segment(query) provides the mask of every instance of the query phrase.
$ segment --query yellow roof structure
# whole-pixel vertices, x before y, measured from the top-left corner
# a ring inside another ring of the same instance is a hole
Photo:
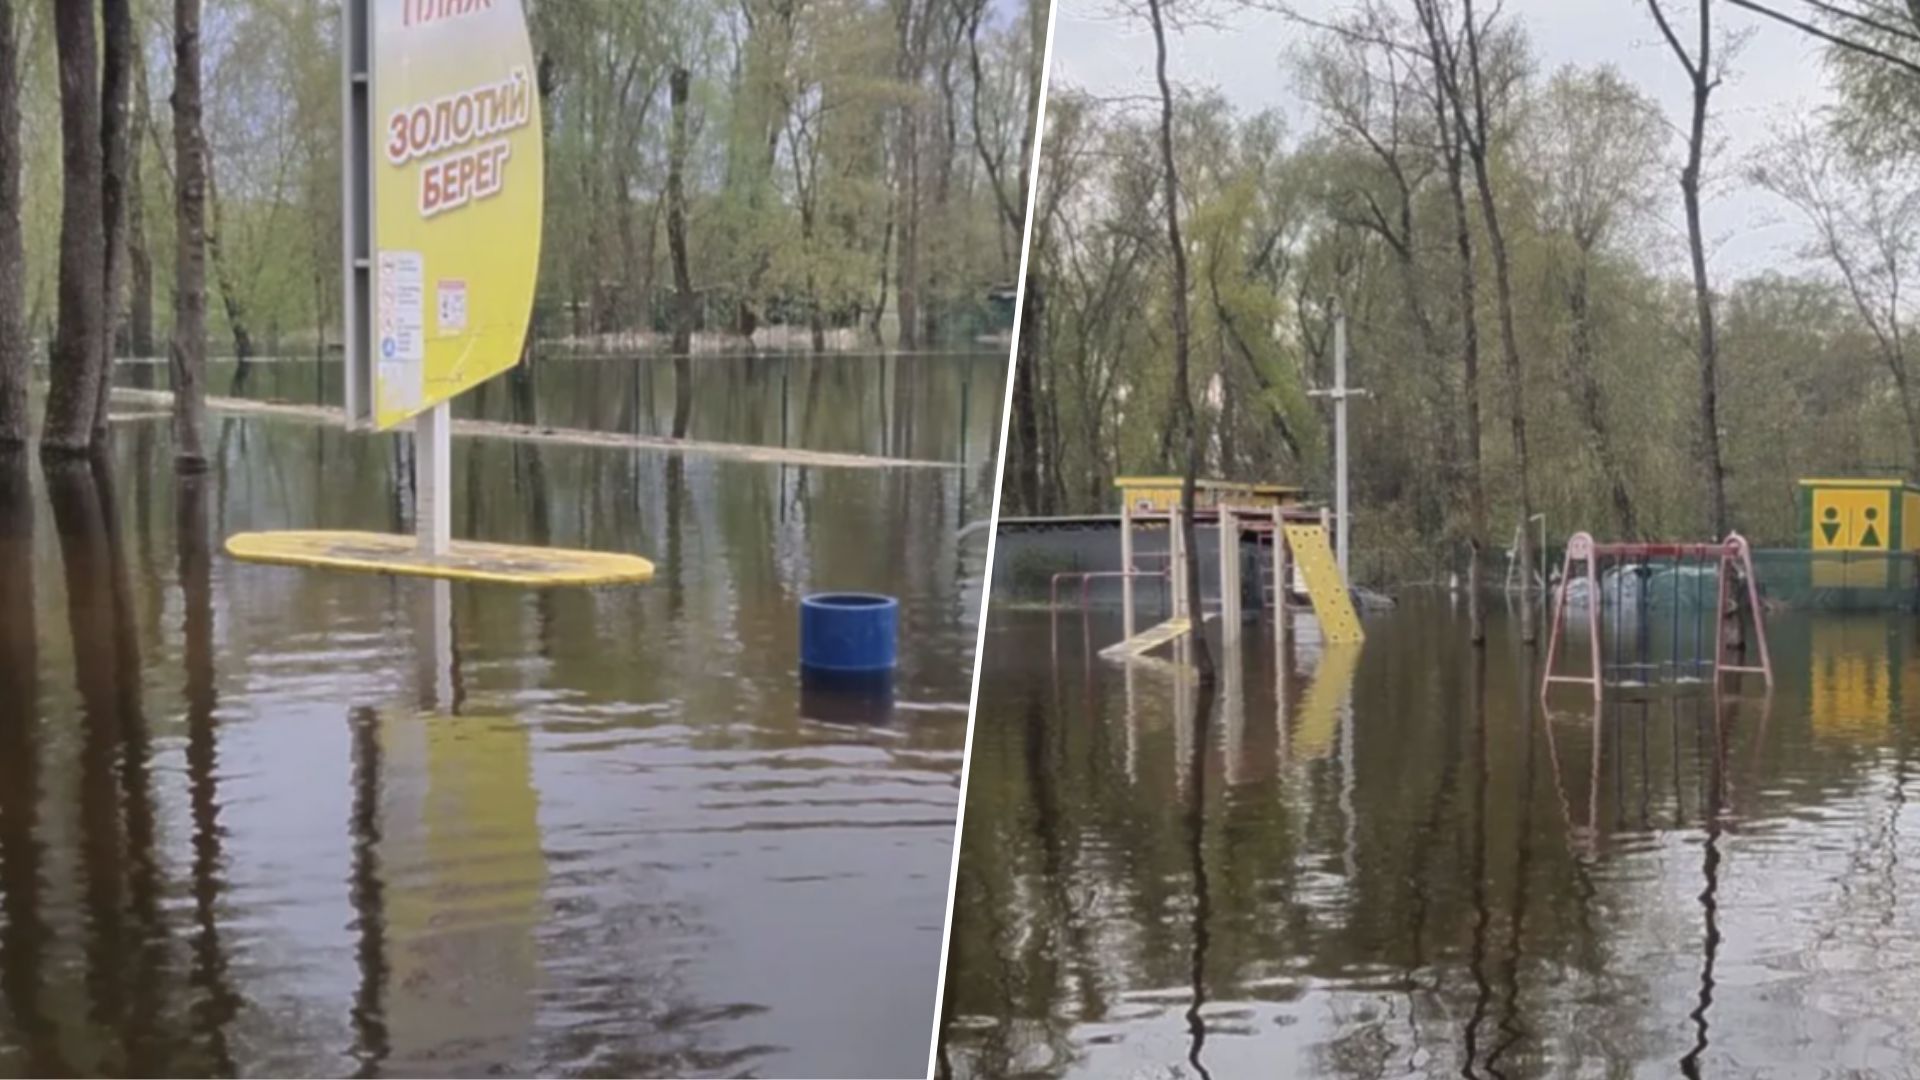
[[[1302,502],[1303,488],[1279,484],[1226,481],[1213,479],[1195,479],[1195,506],[1202,511],[1224,506],[1245,509],[1266,509],[1276,506],[1292,506]],[[1152,512],[1164,512],[1180,502],[1182,478],[1177,476],[1131,476],[1115,478],[1114,486],[1121,490],[1124,503],[1130,508]]]
[[[654,565],[642,557],[626,554],[454,540],[445,556],[434,557],[420,553],[415,536],[366,532],[313,530],[239,533],[226,540],[226,551],[236,559],[261,563],[539,587],[603,585],[646,582],[654,576]]]
[[[1804,478],[1797,481],[1802,488],[1821,487],[1856,487],[1879,488],[1915,487],[1902,477],[1881,477],[1865,478],[1855,477],[1853,478]]]

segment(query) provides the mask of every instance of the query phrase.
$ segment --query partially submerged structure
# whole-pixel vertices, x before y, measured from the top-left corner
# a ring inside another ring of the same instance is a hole
[[[1111,659],[1137,657],[1182,638],[1207,619],[1219,616],[1225,641],[1236,642],[1246,616],[1243,547],[1250,538],[1259,557],[1253,561],[1261,605],[1282,619],[1297,584],[1313,607],[1325,642],[1333,644],[1357,643],[1365,638],[1347,588],[1344,569],[1336,564],[1328,539],[1330,520],[1327,510],[1304,505],[1301,488],[1269,483],[1252,483],[1207,479],[1196,480],[1193,507],[1184,507],[1180,477],[1118,477],[1120,570],[1055,572],[1050,583],[1050,604],[1058,609],[1060,584],[1077,580],[1083,607],[1091,582],[1108,577],[1121,583],[1123,638],[1102,652]],[[1185,562],[1200,555],[1186,550],[1182,524],[1190,513],[1193,523],[1213,526],[1219,552],[1214,564],[1219,583],[1217,608],[1209,613],[1203,600],[1187,595]],[[1137,584],[1143,580],[1160,582],[1169,601],[1166,620],[1141,630],[1138,624]],[[1137,531],[1165,534],[1165,549],[1151,553],[1136,550]]]

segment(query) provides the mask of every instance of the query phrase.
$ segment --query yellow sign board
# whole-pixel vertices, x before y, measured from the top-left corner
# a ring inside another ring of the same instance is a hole
[[[1818,488],[1811,493],[1812,550],[1886,551],[1892,548],[1891,490],[1884,488]]]
[[[371,174],[364,339],[371,397],[363,414],[380,430],[392,427],[514,366],[522,354],[540,261],[543,191],[543,135],[533,55],[521,0],[378,0],[365,9],[371,61],[365,166]]]

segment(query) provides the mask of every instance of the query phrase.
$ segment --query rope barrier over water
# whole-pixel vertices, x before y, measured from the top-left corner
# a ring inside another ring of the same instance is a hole
[[[459,419],[452,422],[452,435],[608,449],[635,449],[705,456],[758,463],[841,468],[901,468],[955,470],[966,468],[963,463],[756,445],[714,442],[582,429],[556,428],[490,421]],[[208,396],[205,407],[212,412],[258,416],[344,428],[346,414],[339,408],[258,401],[250,399]],[[173,395],[170,391],[114,388],[113,399],[135,405],[170,406]]]

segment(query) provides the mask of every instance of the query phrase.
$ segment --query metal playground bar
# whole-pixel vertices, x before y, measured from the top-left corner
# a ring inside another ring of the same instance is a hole
[[[1700,682],[1710,664],[1714,687],[1725,674],[1760,674],[1770,690],[1773,680],[1762,606],[1748,542],[1735,532],[1719,543],[1599,543],[1583,531],[1570,538],[1555,593],[1541,697],[1556,683],[1591,684],[1595,702],[1602,700],[1605,686],[1644,687],[1660,682]],[[1587,674],[1561,673],[1556,669],[1563,637],[1572,642],[1571,618],[1584,622],[1591,667]],[[1745,664],[1749,621],[1760,663]]]

